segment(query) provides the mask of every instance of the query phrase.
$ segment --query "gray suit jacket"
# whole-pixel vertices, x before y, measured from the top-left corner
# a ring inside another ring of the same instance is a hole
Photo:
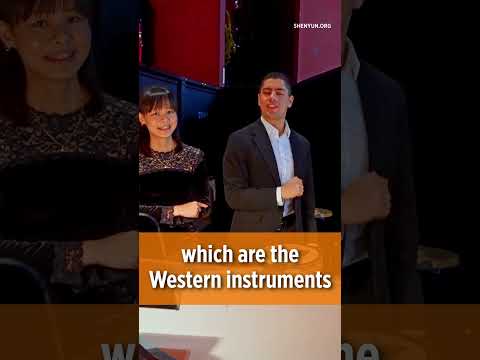
[[[260,120],[257,121],[231,134],[229,138],[223,160],[223,171],[225,198],[229,206],[234,210],[231,231],[236,232],[273,232],[280,226],[283,208],[278,206],[276,198],[276,187],[281,186],[278,170],[273,150],[267,132]],[[294,200],[294,205],[296,217],[296,232],[316,232],[316,224],[314,216],[315,200],[311,154],[309,141],[291,129],[290,140],[294,162],[294,174],[303,180],[304,186],[304,192],[303,196]]]

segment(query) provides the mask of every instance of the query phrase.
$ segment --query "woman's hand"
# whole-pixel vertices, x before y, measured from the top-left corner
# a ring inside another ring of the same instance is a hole
[[[189,218],[198,218],[202,208],[208,208],[208,205],[205,204],[200,202],[194,201],[181,205],[174,206],[174,216],[179,216]]]
[[[130,231],[112,235],[101,239],[83,242],[83,262],[84,266],[93,265],[99,265],[116,269],[134,269],[138,268],[138,231]]]

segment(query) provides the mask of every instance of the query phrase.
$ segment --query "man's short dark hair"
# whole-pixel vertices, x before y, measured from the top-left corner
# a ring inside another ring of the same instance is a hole
[[[287,75],[283,73],[279,72],[270,72],[262,78],[258,91],[260,92],[261,89],[265,81],[269,79],[279,79],[283,80],[287,89],[289,97],[291,94],[292,96],[292,89],[291,82]]]

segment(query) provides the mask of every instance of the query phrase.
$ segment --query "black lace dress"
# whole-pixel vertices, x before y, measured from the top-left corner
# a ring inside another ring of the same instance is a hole
[[[41,274],[50,289],[53,302],[74,302],[115,303],[132,302],[137,298],[136,285],[131,281],[137,274],[98,267],[84,267],[81,241],[98,239],[119,232],[134,230],[136,226],[128,209],[136,211],[131,199],[136,193],[136,182],[131,170],[135,166],[134,172],[136,177],[136,155],[138,131],[138,107],[105,94],[102,108],[94,110],[91,103],[78,111],[67,115],[47,114],[30,109],[30,122],[26,125],[17,125],[0,116],[0,258],[14,259],[28,265]]]
[[[201,231],[208,225],[212,202],[212,193],[209,189],[208,176],[204,153],[199,149],[182,143],[181,151],[162,152],[152,151],[152,156],[139,155],[140,195],[140,204],[139,211],[153,216],[160,224],[161,231]],[[198,201],[208,205],[207,209],[202,210],[198,219],[192,219],[174,216],[174,206],[184,204],[192,201]]]

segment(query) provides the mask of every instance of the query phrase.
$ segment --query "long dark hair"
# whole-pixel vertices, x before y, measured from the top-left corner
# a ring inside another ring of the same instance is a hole
[[[27,82],[25,70],[23,62],[18,52],[14,49],[7,49],[6,45],[0,39],[0,116],[4,116],[17,125],[26,125],[30,122],[29,115],[29,107],[27,103],[26,92]],[[60,5],[58,0],[0,0],[0,21],[3,21],[12,26],[27,20],[34,14],[52,14],[58,9]],[[88,112],[92,115],[100,110],[103,105],[103,101],[99,85],[97,81],[93,59],[93,47],[87,59],[80,69],[78,75],[80,84],[85,87],[91,96],[91,100],[88,107]],[[76,10],[91,20],[93,12],[91,0],[63,0],[62,6],[67,5],[64,3],[71,3]]]
[[[139,110],[142,115],[146,115],[155,109],[164,107],[165,106],[169,106],[177,112],[177,104],[174,96],[168,89],[154,86],[155,87],[150,87],[142,91],[139,103]],[[139,142],[139,152],[144,155],[149,157],[152,156],[150,144],[150,135],[148,129],[145,125],[142,125],[140,129]],[[172,137],[176,144],[175,152],[181,151],[183,147],[180,136],[177,123],[177,126],[172,135]]]

